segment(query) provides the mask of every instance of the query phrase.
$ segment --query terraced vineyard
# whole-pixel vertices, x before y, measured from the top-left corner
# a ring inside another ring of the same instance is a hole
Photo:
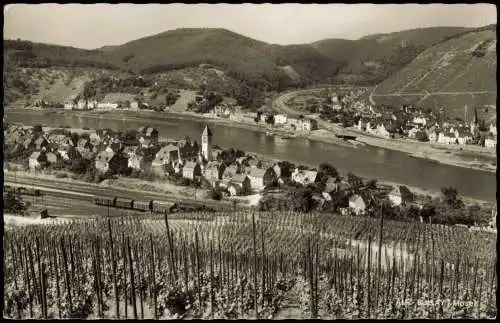
[[[66,224],[31,225],[20,227],[8,226],[4,236],[5,317],[13,318],[86,317],[156,318],[311,318],[496,318],[496,270],[495,234],[453,227],[445,227],[419,223],[408,223],[369,218],[318,214],[229,212],[225,213],[177,213],[170,218],[146,215],[74,221]]]
[[[489,29],[468,33],[441,43],[428,49],[415,58],[410,64],[378,85],[373,95],[376,102],[393,104],[406,103],[418,104],[424,107],[436,108],[443,105],[449,117],[463,117],[463,106],[482,108],[478,110],[481,118],[489,119],[495,116],[495,109],[487,108],[495,105],[496,99],[496,35],[494,30]]]

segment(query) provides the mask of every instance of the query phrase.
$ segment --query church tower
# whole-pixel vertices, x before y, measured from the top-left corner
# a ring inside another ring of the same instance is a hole
[[[473,134],[475,133],[478,128],[479,121],[478,119],[477,112],[477,108],[475,108],[474,111],[474,115],[473,120],[470,124],[470,129]]]
[[[211,155],[212,137],[212,133],[207,125],[205,128],[202,134],[202,154],[205,159],[205,160],[210,161],[212,156]]]

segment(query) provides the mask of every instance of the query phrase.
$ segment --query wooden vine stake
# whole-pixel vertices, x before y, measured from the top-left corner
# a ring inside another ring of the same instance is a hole
[[[108,233],[110,242],[110,246],[112,269],[113,289],[115,301],[115,315],[118,320],[120,317],[120,305],[118,292],[117,281],[117,270],[115,254],[113,237],[112,233],[111,222],[110,218],[107,219],[108,229]]]

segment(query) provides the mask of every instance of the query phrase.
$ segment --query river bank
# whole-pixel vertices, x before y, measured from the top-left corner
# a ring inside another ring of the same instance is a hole
[[[103,118],[115,120],[167,122],[172,119],[193,121],[226,126],[227,127],[243,129],[261,133],[272,132],[271,136],[276,136],[281,139],[285,140],[289,138],[299,138],[352,148],[356,148],[365,144],[370,146],[403,152],[410,156],[429,160],[443,164],[472,169],[489,172],[496,173],[496,151],[474,146],[445,146],[402,139],[387,139],[369,135],[349,129],[347,130],[356,136],[356,140],[345,140],[335,137],[334,133],[340,131],[345,133],[346,129],[341,129],[333,125],[329,125],[328,129],[315,130],[309,133],[298,133],[259,124],[242,123],[222,118],[209,117],[191,112],[166,112],[144,111],[139,112],[129,111],[108,111],[102,112],[62,111],[53,109],[42,113],[72,115],[91,118]],[[33,114],[40,114],[41,110],[17,109],[12,111]]]
[[[269,156],[274,159],[285,160],[298,164],[317,166],[323,161],[331,162],[339,171],[346,173],[350,172],[361,177],[395,182],[440,192],[441,188],[448,185],[457,189],[461,195],[488,201],[496,201],[495,173],[487,171],[454,166],[432,161],[425,158],[414,158],[408,153],[365,145],[357,148],[347,142],[343,145],[329,144],[322,140],[309,140],[302,138],[291,138],[287,140],[278,136],[265,136],[265,128],[257,131],[241,129],[228,125],[213,124],[212,130],[216,133],[214,142],[217,146],[234,148]],[[124,131],[150,125],[158,128],[160,132],[160,140],[174,140],[186,136],[197,139],[208,121],[197,117],[181,115],[178,120],[165,113],[148,112],[139,114],[131,111],[124,112],[102,113],[75,111],[68,112],[62,111],[46,113],[21,109],[23,110],[7,111],[4,118],[9,122],[14,122],[26,125],[44,124],[53,127],[64,125],[83,130],[90,129],[110,128],[119,131]],[[316,136],[331,136],[325,130],[316,131]]]

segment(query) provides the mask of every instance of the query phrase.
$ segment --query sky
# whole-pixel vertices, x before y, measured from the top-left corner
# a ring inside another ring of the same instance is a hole
[[[295,44],[308,43],[327,38],[357,39],[370,34],[385,33],[409,29],[440,26],[479,27],[497,22],[495,4],[407,4],[403,5],[391,4],[378,5],[374,4],[199,4],[62,4],[12,4],[4,7],[4,39],[18,39],[90,49],[99,48],[106,45],[119,45],[136,39],[179,28],[224,28],[255,39],[275,44]]]

